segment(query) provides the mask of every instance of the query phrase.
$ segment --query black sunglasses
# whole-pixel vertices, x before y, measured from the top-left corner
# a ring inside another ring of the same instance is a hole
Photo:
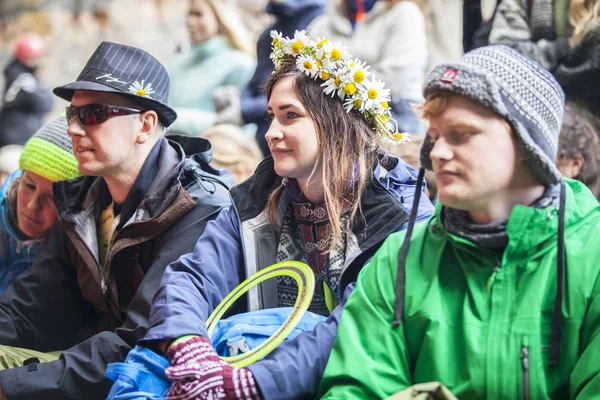
[[[145,111],[130,108],[98,104],[89,104],[79,107],[70,106],[66,107],[66,118],[69,124],[70,124],[74,117],[77,116],[83,125],[96,125],[105,122],[108,117],[113,116],[129,115],[133,114],[142,113]]]

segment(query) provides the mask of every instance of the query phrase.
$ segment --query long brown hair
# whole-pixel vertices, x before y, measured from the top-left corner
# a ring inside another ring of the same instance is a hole
[[[20,229],[18,227],[17,202],[17,198],[18,188],[22,177],[17,177],[10,182],[7,193],[7,198],[6,196],[9,212],[9,214],[13,224],[17,229],[20,233]]]
[[[325,95],[320,81],[316,81],[296,69],[295,64],[291,62],[272,75],[266,83],[266,93],[269,100],[276,84],[285,77],[293,77],[293,88],[315,126],[319,150],[318,158],[313,171],[314,175],[320,162],[322,166],[322,176],[325,204],[330,219],[331,237],[330,250],[342,239],[342,232],[348,232],[351,228],[352,223],[360,212],[360,200],[372,176],[372,171],[381,147],[381,142],[362,116],[355,111],[347,113],[340,99]],[[280,186],[271,195],[266,207],[271,224],[277,225],[278,203],[285,187]],[[343,197],[350,190],[353,195],[353,202],[350,211],[349,226],[342,226],[341,220]]]

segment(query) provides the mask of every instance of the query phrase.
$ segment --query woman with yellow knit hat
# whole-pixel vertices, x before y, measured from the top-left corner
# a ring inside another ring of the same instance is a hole
[[[76,160],[72,153],[71,142],[66,132],[67,124],[65,117],[60,116],[41,128],[25,145],[19,161],[20,168],[7,179],[0,190],[0,295],[8,287],[17,276],[28,268],[33,262],[39,242],[43,240],[57,218],[53,197],[53,182],[78,177],[79,173]]]

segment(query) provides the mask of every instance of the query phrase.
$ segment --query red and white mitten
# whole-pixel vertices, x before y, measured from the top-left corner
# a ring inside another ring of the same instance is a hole
[[[167,400],[189,400],[196,399],[257,400],[261,398],[258,388],[250,371],[244,368],[232,367],[221,359],[215,351],[210,340],[203,337],[192,337],[188,339],[175,343],[167,350],[167,357],[172,365],[165,370],[166,376],[174,382],[167,395]]]

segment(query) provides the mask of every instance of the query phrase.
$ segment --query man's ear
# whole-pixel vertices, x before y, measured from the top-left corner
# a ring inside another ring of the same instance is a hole
[[[152,110],[148,110],[140,115],[141,121],[141,128],[138,133],[136,140],[137,143],[140,144],[146,143],[150,137],[151,137],[158,122],[158,117],[156,112]]]

